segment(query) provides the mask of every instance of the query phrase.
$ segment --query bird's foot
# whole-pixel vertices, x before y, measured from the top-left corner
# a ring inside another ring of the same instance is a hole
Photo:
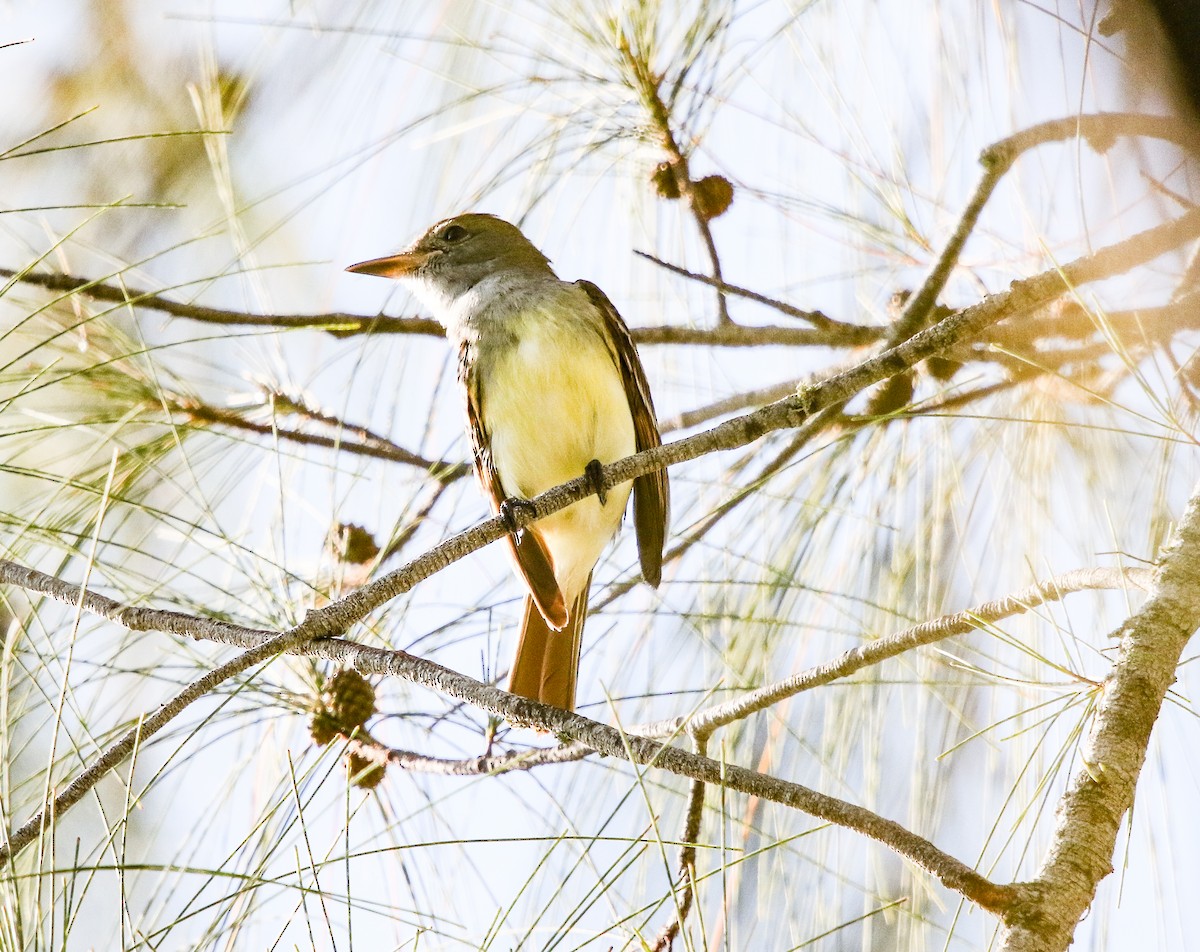
[[[588,479],[591,487],[598,497],[601,505],[606,504],[608,485],[604,477],[602,463],[597,459],[593,459],[585,466],[585,475]]]
[[[520,530],[517,522],[518,512],[522,511],[531,516],[536,516],[536,508],[529,500],[519,497],[508,497],[501,504],[499,508],[499,514],[510,533],[515,533]]]

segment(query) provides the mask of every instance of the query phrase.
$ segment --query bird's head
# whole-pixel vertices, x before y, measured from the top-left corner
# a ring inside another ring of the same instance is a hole
[[[466,213],[438,222],[406,249],[394,255],[360,262],[345,269],[350,272],[413,281],[418,290],[428,292],[423,296],[444,302],[451,302],[489,276],[509,270],[553,276],[548,259],[512,224],[493,215],[481,213]]]

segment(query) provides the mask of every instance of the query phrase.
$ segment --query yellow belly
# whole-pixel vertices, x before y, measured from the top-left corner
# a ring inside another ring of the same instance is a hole
[[[593,458],[606,464],[634,453],[636,445],[632,418],[619,370],[600,339],[546,322],[536,322],[534,327],[525,327],[518,342],[493,361],[481,382],[482,422],[490,437],[492,461],[507,493],[529,498],[580,475]],[[538,522],[538,529],[553,560],[555,575],[568,604],[583,587],[592,568],[619,525],[632,487],[627,483],[611,488],[604,506],[593,496]]]

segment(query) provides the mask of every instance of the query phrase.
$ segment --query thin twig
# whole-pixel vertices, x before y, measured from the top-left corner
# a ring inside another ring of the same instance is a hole
[[[458,759],[438,758],[407,750],[392,748],[358,737],[348,738],[341,734],[349,750],[365,759],[381,765],[394,765],[404,770],[419,773],[449,776],[490,776],[517,771],[525,771],[548,765],[576,762],[596,754],[595,750],[583,743],[573,742],[551,747]]]
[[[653,946],[654,952],[665,952],[670,949],[682,926],[687,919],[694,902],[696,847],[700,836],[707,785],[703,780],[693,780],[689,794],[681,843],[678,871],[682,886],[682,893],[677,901],[675,914],[660,932]],[[695,754],[701,756],[707,756],[707,738],[694,737]]]
[[[998,141],[984,150],[985,158],[990,152],[998,161],[1011,163],[1020,154],[1043,144],[1066,141],[1083,137],[1096,152],[1103,154],[1121,137],[1139,137],[1156,138],[1173,143],[1200,156],[1200,134],[1194,124],[1171,116],[1136,113],[1101,112],[1068,116],[1035,124]]]
[[[768,346],[820,347],[841,346],[855,346],[878,341],[883,336],[878,328],[866,327],[845,331],[828,331],[818,328],[808,328],[771,325],[743,325],[730,322],[711,328],[697,328],[675,325],[642,326],[630,330],[637,345],[689,345],[738,348]]]
[[[357,455],[410,465],[427,472],[431,478],[444,483],[450,483],[464,476],[470,469],[465,463],[431,459],[412,452],[363,428],[337,421],[338,430],[345,430],[346,436],[311,433],[270,423],[252,421],[237,410],[217,407],[187,398],[180,398],[168,404],[197,423],[212,424],[274,438],[302,445],[334,449]],[[329,419],[321,419],[325,425],[333,425]]]
[[[1146,590],[1154,573],[1148,569],[1095,568],[1068,572],[1014,594],[916,625],[847,651],[835,659],[685,718],[675,718],[639,727],[647,736],[662,737],[684,732],[707,739],[718,728],[741,720],[800,693],[847,677],[863,669],[917,648],[970,632],[1080,591],[1117,589],[1130,585]]]
[[[0,276],[67,294],[82,293],[96,300],[157,310],[175,316],[217,325],[256,327],[286,330],[303,328],[323,330],[336,337],[345,337],[363,333],[397,333],[444,337],[442,326],[430,318],[396,318],[383,315],[367,316],[338,312],[292,315],[263,315],[178,302],[157,293],[126,286],[112,286],[99,281],[58,273],[17,272],[0,267]]]
[[[713,279],[717,282],[716,291],[719,324],[732,324],[728,311],[719,256],[708,219],[697,199],[690,171],[688,158],[676,139],[669,111],[660,94],[660,80],[653,75],[650,65],[635,55],[626,36],[622,33],[617,46],[631,73],[636,90],[642,99],[663,148],[669,157],[668,161],[680,196],[686,200],[709,256]]]
[[[660,431],[669,432],[690,428],[709,421],[717,417],[776,401],[794,393],[805,384],[806,380],[791,380],[732,395],[674,416],[660,419]]]
[[[633,253],[673,273],[718,289],[727,294],[755,301],[787,315],[811,323],[814,328],[828,332],[827,339],[832,343],[855,345],[870,343],[881,339],[886,331],[885,327],[857,325],[833,320],[820,311],[805,310],[746,288],[729,284],[717,278],[694,272],[666,261],[644,251],[637,250]]]
[[[385,564],[402,552],[405,547],[428,517],[430,513],[449,485],[449,480],[441,480],[433,484],[424,502],[419,505],[415,513],[407,519],[404,525],[385,545],[377,558],[377,564]]]
[[[887,336],[889,343],[894,344],[906,339],[924,325],[959,258],[962,249],[975,227],[982,211],[997,185],[1016,159],[1016,154],[1003,151],[994,154],[984,152],[984,172],[952,233],[919,289],[908,297],[900,314],[894,322]]]
[[[1025,129],[984,149],[980,157],[984,172],[954,229],[918,291],[910,296],[888,334],[888,342],[893,345],[907,339],[925,324],[984,208],[999,182],[1023,153],[1044,144],[1083,137],[1099,152],[1105,151],[1118,136],[1149,136],[1168,140],[1194,151],[1200,151],[1200,138],[1191,126],[1171,118],[1125,113],[1100,113],[1047,121]],[[883,394],[876,394],[876,400],[884,399]]]

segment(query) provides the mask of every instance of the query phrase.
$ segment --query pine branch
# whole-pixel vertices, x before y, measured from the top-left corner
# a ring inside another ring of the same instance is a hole
[[[391,765],[410,772],[443,776],[493,776],[516,771],[527,771],[544,766],[575,762],[594,755],[596,751],[584,743],[572,742],[551,747],[458,759],[433,757],[417,752],[393,748],[359,737],[346,737],[342,736],[348,749],[364,759],[380,765]]]
[[[943,884],[991,911],[1001,912],[1011,899],[1011,889],[994,883],[905,827],[856,805],[756,771],[723,763],[641,736],[627,734],[575,713],[517,696],[402,651],[389,651],[326,637],[327,610],[310,611],[301,624],[280,634],[188,616],[178,612],[123,606],[113,600],[5,560],[0,560],[0,581],[51,596],[113,620],[132,630],[159,630],[254,647],[195,682],[111,746],[52,803],[10,837],[0,852],[1,865],[39,836],[47,816],[59,817],[137,746],[221,681],[279,653],[296,653],[329,659],[346,666],[413,681],[460,699],[517,724],[528,724],[580,743],[602,754],[661,769],[699,782],[714,783],[833,822],[880,841],[937,877]]]
[[[442,327],[431,318],[395,318],[382,315],[368,316],[337,312],[320,314],[280,315],[263,315],[178,302],[156,293],[123,285],[109,285],[101,281],[59,273],[18,272],[0,267],[0,276],[66,294],[81,293],[95,300],[150,309],[208,324],[289,330],[302,328],[323,330],[336,337],[347,337],[362,333],[396,333],[432,336],[445,336]]]
[[[178,302],[158,293],[60,273],[18,272],[0,267],[0,275],[27,284],[69,294],[79,293],[96,300],[159,311],[173,316],[221,326],[293,330],[322,330],[339,339],[364,334],[401,334],[442,337],[445,329],[431,318],[360,315],[342,312],[266,315]],[[689,345],[715,347],[809,346],[853,345],[879,340],[880,329],[842,324],[830,329],[777,326],[744,326],[730,324],[707,329],[675,325],[650,325],[630,329],[638,345]]]
[[[848,677],[864,669],[917,648],[970,632],[1080,591],[1120,589],[1126,585],[1147,589],[1153,573],[1147,569],[1114,569],[1098,568],[1073,571],[1032,586],[1021,592],[913,626],[896,633],[861,645],[828,662],[685,718],[676,718],[647,725],[639,729],[647,736],[662,737],[684,732],[706,739],[717,729],[741,720],[798,694]]]
[[[1090,733],[1081,755],[1082,764],[1059,801],[1056,811],[1057,825],[1037,877],[1017,886],[1017,899],[1004,917],[1006,929],[998,947],[1006,952],[1061,952],[1070,946],[1076,927],[1093,901],[1100,881],[1112,872],[1117,837],[1126,813],[1133,807],[1137,781],[1144,764],[1152,730],[1159,717],[1166,694],[1174,683],[1182,652],[1200,625],[1200,489],[1197,485],[1171,541],[1162,553],[1148,600],[1115,632],[1121,637],[1119,653],[1102,687]]]

